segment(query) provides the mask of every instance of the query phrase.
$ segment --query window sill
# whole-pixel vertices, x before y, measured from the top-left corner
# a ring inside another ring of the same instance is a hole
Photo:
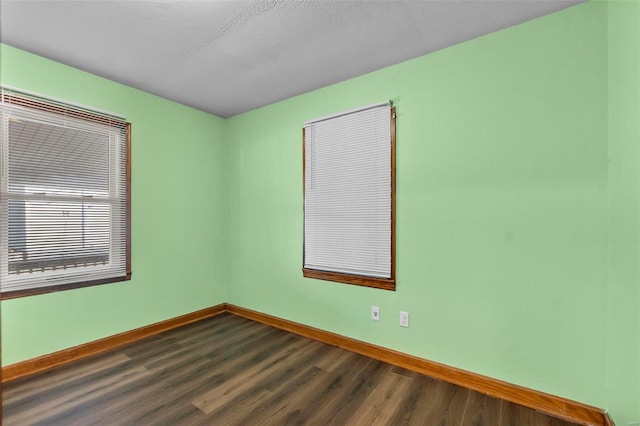
[[[395,279],[378,278],[340,273],[303,268],[303,276],[307,278],[311,278],[342,283],[381,289],[395,291]]]
[[[125,276],[96,280],[67,284],[58,285],[27,289],[0,292],[0,300],[4,300],[30,296],[80,288],[126,281],[131,280],[131,275],[130,273]]]

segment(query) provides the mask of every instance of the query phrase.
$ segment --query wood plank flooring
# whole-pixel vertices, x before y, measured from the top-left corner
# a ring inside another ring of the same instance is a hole
[[[316,425],[428,425],[565,426],[573,424],[513,404],[352,353],[230,314],[218,316],[167,332],[101,355],[6,384],[3,389],[3,424],[8,425]]]

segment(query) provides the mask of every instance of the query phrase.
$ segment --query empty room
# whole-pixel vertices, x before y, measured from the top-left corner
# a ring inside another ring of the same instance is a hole
[[[3,425],[195,425],[601,425],[638,426],[640,421],[640,0],[239,1],[59,1],[0,0],[0,307]]]

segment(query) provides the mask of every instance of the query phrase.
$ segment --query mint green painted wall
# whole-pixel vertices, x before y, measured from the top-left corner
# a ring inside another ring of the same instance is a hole
[[[588,3],[367,75],[303,95],[229,119],[229,302],[543,391],[600,406],[606,404],[607,197],[607,36],[606,3]],[[391,98],[397,106],[397,292],[390,292],[306,279],[301,275],[302,218],[302,171],[301,130],[304,120]],[[398,326],[398,310],[410,311],[411,327],[405,330]],[[368,313],[372,304],[381,306],[381,321],[371,322]]]
[[[221,119],[0,44],[0,82],[124,114],[133,124],[133,279],[130,283],[95,287],[1,302],[3,364],[9,364],[226,301],[525,386],[609,409],[618,424],[639,419],[640,393],[640,155],[639,2],[591,2],[401,64],[222,121]],[[392,98],[398,111],[397,186],[397,292],[390,292],[306,279],[301,276],[302,216],[301,126],[306,119]],[[399,309],[411,312],[411,328],[397,326]],[[382,306],[380,322],[368,320],[372,304]]]
[[[2,360],[5,365],[83,343],[224,302],[226,298],[226,273],[224,247],[225,232],[224,227],[225,168],[224,121],[216,117],[24,52],[1,44],[1,62],[0,77],[2,83],[70,101],[124,114],[132,124],[132,243],[133,280],[125,283],[100,286],[12,300],[2,301]]]
[[[608,2],[609,68],[609,266],[607,309],[608,313],[607,348],[607,409],[612,413],[617,424],[626,426],[627,422],[640,420],[640,225],[640,17],[640,0],[628,1],[612,1]]]

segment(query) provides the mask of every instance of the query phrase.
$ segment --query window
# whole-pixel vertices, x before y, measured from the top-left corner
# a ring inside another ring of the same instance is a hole
[[[7,88],[2,88],[0,108],[1,151],[0,156],[0,286],[2,299],[126,280],[131,278],[130,245],[130,126],[122,118]]]
[[[395,289],[394,246],[395,124],[395,110],[389,102],[361,108],[306,122],[303,131],[304,198],[304,234],[303,275],[307,277],[392,290]]]

